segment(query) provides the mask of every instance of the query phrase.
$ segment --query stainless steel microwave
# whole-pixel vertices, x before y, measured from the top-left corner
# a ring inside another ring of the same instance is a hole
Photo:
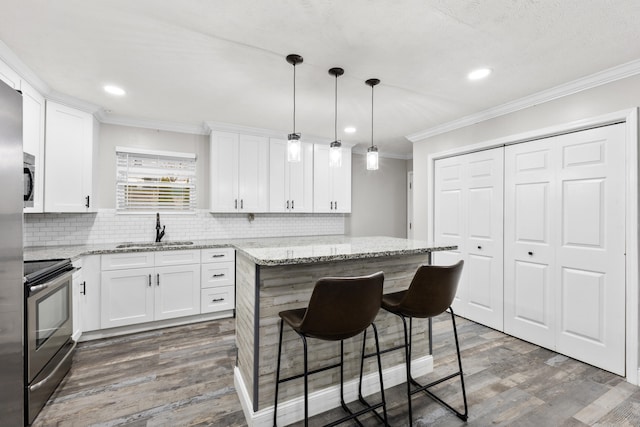
[[[35,175],[35,156],[25,152],[24,155],[23,168],[24,176],[23,180],[24,184],[24,190],[23,194],[24,198],[24,207],[34,207],[34,197]]]

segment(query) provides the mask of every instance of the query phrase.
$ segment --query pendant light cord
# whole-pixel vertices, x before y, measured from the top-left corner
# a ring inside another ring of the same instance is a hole
[[[337,109],[338,105],[337,101],[338,91],[337,82],[338,76],[336,73],[335,78],[335,111],[334,130],[334,141],[337,141]]]
[[[296,64],[293,64],[294,71],[293,74],[293,132],[295,135],[295,125],[296,119],[295,121],[296,115]]]
[[[372,111],[371,118],[372,116],[371,125],[371,147],[373,147],[373,134],[374,126],[373,128],[374,110],[374,87],[372,84],[371,88],[372,90],[371,99],[372,97],[371,110]]]

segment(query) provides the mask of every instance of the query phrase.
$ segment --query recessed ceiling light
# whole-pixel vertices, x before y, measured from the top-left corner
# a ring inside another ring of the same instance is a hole
[[[487,68],[481,68],[475,70],[471,72],[467,76],[469,80],[477,80],[482,79],[490,75],[492,71],[491,69]]]
[[[345,133],[354,133],[356,132],[356,128],[352,126],[348,126],[350,127],[346,127],[344,130]]]
[[[105,85],[104,88],[105,92],[110,93],[108,94],[119,96],[123,96],[126,94],[125,90],[117,86],[111,85]]]

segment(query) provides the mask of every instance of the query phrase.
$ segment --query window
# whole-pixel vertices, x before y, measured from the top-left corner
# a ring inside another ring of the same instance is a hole
[[[122,212],[148,212],[152,211],[179,212],[195,212],[196,206],[196,155],[192,153],[165,152],[150,150],[116,147],[117,164],[116,169],[116,210]]]

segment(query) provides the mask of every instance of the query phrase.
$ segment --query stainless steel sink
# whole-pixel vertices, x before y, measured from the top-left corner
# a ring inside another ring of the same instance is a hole
[[[176,246],[186,246],[193,245],[193,241],[168,241],[166,242],[161,242],[139,243],[125,243],[115,246],[119,249],[124,248],[151,248],[155,247]]]

